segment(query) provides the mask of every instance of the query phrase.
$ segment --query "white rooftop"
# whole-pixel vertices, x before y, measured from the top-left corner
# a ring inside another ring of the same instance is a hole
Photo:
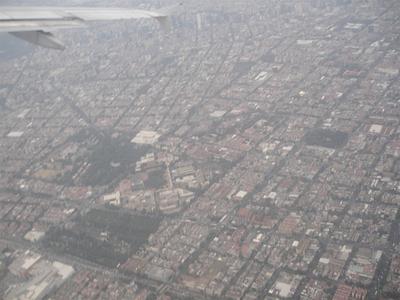
[[[160,136],[156,131],[150,131],[144,130],[142,131],[141,131],[133,138],[131,142],[137,144],[146,144],[151,145],[157,142]]]
[[[16,138],[20,137],[25,133],[22,131],[14,131],[10,132],[7,136],[7,137]]]

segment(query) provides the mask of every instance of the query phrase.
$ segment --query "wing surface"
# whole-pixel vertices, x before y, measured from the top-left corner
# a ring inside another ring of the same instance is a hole
[[[63,45],[49,32],[58,29],[85,27],[89,22],[106,21],[151,18],[158,20],[162,26],[166,26],[169,12],[163,11],[151,11],[134,9],[118,8],[114,8],[64,7],[0,7],[0,32],[7,32],[26,41],[48,48],[63,49]]]

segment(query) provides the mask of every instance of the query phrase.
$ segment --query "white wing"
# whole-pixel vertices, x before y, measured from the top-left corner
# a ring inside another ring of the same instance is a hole
[[[105,21],[148,18],[152,18],[157,20],[163,25],[167,24],[168,11],[158,11],[160,12],[142,10],[119,8],[96,8],[74,7],[69,8],[63,7],[0,7],[0,32],[8,32],[19,38],[44,47],[58,49],[64,49],[64,46],[48,31],[53,29],[74,28],[85,26],[88,22],[99,21]]]

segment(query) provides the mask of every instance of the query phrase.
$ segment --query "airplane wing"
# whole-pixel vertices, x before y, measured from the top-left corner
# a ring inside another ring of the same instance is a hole
[[[171,10],[167,9],[159,11],[151,11],[121,8],[113,8],[57,7],[0,7],[0,32],[7,32],[17,37],[29,42],[43,47],[62,50],[65,48],[60,41],[55,38],[53,34],[49,32],[51,30],[69,28],[77,28],[86,26],[89,22],[100,21],[125,20],[130,19],[150,18],[158,20],[162,26],[166,26],[168,17]]]

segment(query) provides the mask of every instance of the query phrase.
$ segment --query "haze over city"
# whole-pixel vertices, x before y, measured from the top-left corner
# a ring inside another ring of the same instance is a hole
[[[101,0],[36,0],[16,1],[2,0],[0,6],[0,299],[156,299],[160,300],[207,299],[275,300],[279,299],[328,300],[400,299],[400,0],[251,0],[247,1]],[[124,20],[112,19],[103,11],[91,11],[95,7],[105,7],[119,16],[124,14],[115,8],[126,8]],[[34,7],[45,11],[25,10],[21,13],[5,6]],[[137,18],[125,17],[139,9]]]

